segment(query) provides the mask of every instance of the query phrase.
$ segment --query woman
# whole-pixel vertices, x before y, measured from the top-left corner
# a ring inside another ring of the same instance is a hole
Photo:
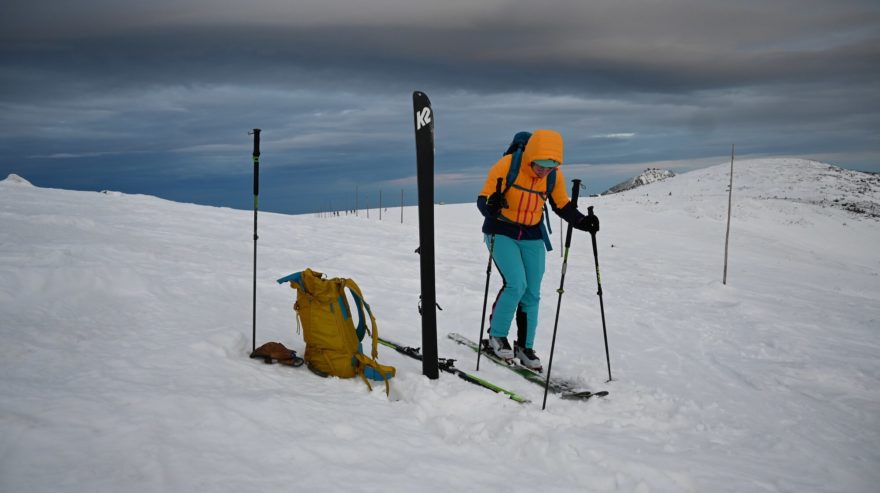
[[[515,154],[507,154],[492,166],[477,201],[478,208],[485,218],[482,229],[486,243],[504,282],[490,314],[489,349],[498,356],[505,359],[517,358],[524,366],[538,371],[542,370],[541,362],[533,348],[538,319],[541,283],[545,268],[546,251],[550,249],[547,232],[543,225],[544,204],[548,200],[554,212],[577,229],[592,232],[599,231],[599,220],[595,215],[585,216],[571,202],[565,188],[565,180],[560,167],[563,161],[563,140],[559,132],[539,128],[532,134],[525,146],[517,175],[507,184],[507,179]],[[514,350],[506,340],[515,314],[519,331]],[[553,179],[547,177],[555,172]]]

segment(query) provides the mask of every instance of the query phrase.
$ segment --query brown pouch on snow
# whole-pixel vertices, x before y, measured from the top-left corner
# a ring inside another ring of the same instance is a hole
[[[299,366],[303,364],[304,360],[296,355],[295,351],[287,348],[282,344],[278,342],[268,342],[255,349],[250,356],[252,358],[262,358],[266,364],[270,364],[274,362],[290,366]]]

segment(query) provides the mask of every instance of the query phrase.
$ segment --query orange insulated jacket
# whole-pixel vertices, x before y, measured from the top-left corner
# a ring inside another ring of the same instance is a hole
[[[547,177],[540,178],[532,171],[530,163],[535,160],[550,159],[563,163],[563,143],[561,135],[556,131],[539,129],[535,131],[525,147],[519,172],[515,180],[511,185],[505,196],[509,207],[501,210],[502,220],[525,226],[535,226],[541,221],[544,204],[547,198],[552,198],[554,208],[564,208],[570,200],[565,189],[565,179],[560,168],[556,170],[557,175],[554,189],[547,191]],[[502,178],[502,190],[508,189],[506,178],[512,162],[512,155],[506,155],[492,166],[479,196],[487,197],[496,191],[497,178]]]

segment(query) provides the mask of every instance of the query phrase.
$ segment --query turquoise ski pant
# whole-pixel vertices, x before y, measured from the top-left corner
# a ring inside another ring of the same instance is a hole
[[[524,346],[532,349],[536,333],[539,312],[540,288],[545,269],[546,246],[542,239],[532,240],[516,240],[500,234],[495,235],[492,257],[503,280],[503,285],[494,303],[490,317],[490,335],[498,337],[507,337],[513,320],[518,308],[525,314],[527,323],[527,336],[525,341],[518,341],[521,345],[525,342]],[[487,247],[491,245],[491,235],[484,235]]]

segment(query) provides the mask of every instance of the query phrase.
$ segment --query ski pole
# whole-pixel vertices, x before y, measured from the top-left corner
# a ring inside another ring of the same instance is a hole
[[[476,367],[476,371],[479,371],[482,343],[482,338],[485,328],[485,320],[487,305],[488,292],[492,268],[495,238],[495,234],[493,234],[490,239],[489,252],[489,258],[486,273],[487,273],[485,286],[484,297],[481,320],[481,326],[479,335],[477,339],[478,343],[478,357]],[[503,178],[498,178],[496,184],[496,192],[500,193],[502,185]]]
[[[254,166],[254,183],[253,187],[254,201],[254,232],[253,236],[254,244],[253,267],[253,295],[252,302],[253,306],[252,323],[252,354],[256,349],[256,290],[257,256],[257,239],[258,241],[257,228],[258,196],[259,192],[259,169],[260,147],[260,135],[261,129],[256,128],[248,134],[254,136],[253,160]]]
[[[558,299],[549,361],[547,371],[543,401],[542,410],[546,408],[547,397],[548,393],[554,353],[560,311],[562,296],[564,292],[563,288],[566,274],[568,256],[570,247],[573,230],[573,225],[569,223],[567,230],[564,251],[560,282],[558,293]],[[573,179],[572,195],[571,202],[576,208],[578,199],[581,181],[578,179]]]
[[[607,365],[608,373],[608,382],[612,381],[612,378],[610,364],[610,358],[604,309],[603,294],[601,284],[601,278],[598,258],[596,236],[596,232],[591,232],[592,246],[594,257],[598,288],[597,295],[599,296],[601,317],[602,323]],[[594,216],[593,208],[591,205],[588,209],[588,216]]]

